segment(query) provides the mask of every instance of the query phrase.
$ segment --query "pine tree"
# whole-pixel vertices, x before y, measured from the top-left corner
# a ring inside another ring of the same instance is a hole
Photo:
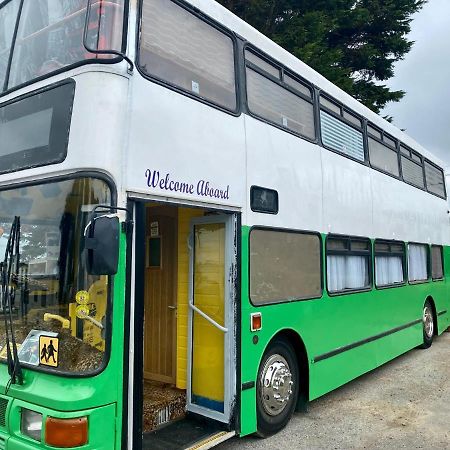
[[[412,19],[412,15],[421,9],[428,0],[218,0],[219,2],[290,52],[377,113],[390,101],[398,102],[406,93],[401,90],[395,92],[382,83],[391,78],[394,73],[394,63],[403,58],[410,50],[413,44],[407,37]]]

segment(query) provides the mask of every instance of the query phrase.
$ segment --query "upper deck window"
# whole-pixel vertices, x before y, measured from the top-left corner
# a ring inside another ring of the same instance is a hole
[[[246,49],[245,55],[246,62],[254,65],[261,69],[265,72],[269,74],[278,79],[281,79],[281,73],[280,69],[272,64],[261,58],[254,53]]]
[[[369,137],[368,138],[369,158],[372,166],[392,175],[399,177],[399,168],[398,153],[395,140],[372,126],[368,125],[367,129]]]
[[[250,50],[245,50],[246,66],[247,100],[249,111],[262,119],[312,140],[316,137],[314,117],[313,95],[311,89],[294,76],[287,73],[275,64],[267,61]]]
[[[400,146],[401,152],[401,164],[402,170],[403,180],[417,187],[424,189],[425,186],[424,181],[424,177],[423,168],[420,155],[416,154],[411,150],[402,145]]]
[[[112,55],[96,55],[87,51],[83,42],[88,0],[24,0],[19,19],[18,18],[20,0],[12,0],[0,9],[0,89],[9,89],[80,62],[96,59],[107,59],[116,58]],[[110,0],[106,1],[92,0],[86,45],[93,50],[122,50],[122,41],[124,0]],[[19,22],[16,36],[13,43],[13,33],[17,18]],[[12,52],[12,57],[8,75],[8,64]],[[3,85],[7,79],[7,86]]]
[[[325,146],[333,150],[351,157],[359,161],[365,160],[362,126],[361,119],[354,114],[332,101],[321,95],[320,100],[321,109],[320,113],[321,125],[322,141]]]
[[[444,198],[445,198],[445,194],[444,177],[442,169],[441,169],[427,161],[425,161],[424,164],[427,189],[428,191]]]
[[[236,110],[237,105],[235,76],[234,45],[231,37],[184,8],[169,0],[144,0],[142,6],[142,26],[139,59],[139,65],[146,74],[175,86],[195,96],[206,100],[232,111]]]
[[[20,2],[16,0],[8,3],[0,9],[0,92],[2,92],[7,72],[7,69],[15,26]]]

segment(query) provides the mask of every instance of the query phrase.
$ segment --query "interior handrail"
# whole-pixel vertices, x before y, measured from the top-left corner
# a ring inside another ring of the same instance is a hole
[[[214,326],[224,333],[228,333],[228,328],[222,326],[193,304],[194,303],[189,302],[189,306],[192,310],[196,312],[209,322]]]

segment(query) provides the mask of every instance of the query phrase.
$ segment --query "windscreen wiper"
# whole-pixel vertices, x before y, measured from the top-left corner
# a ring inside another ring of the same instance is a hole
[[[15,300],[16,287],[19,279],[19,263],[20,255],[19,251],[20,235],[20,216],[15,216],[11,229],[6,248],[1,274],[1,288],[3,304],[3,312],[5,323],[6,351],[8,372],[10,377],[5,393],[6,394],[11,384],[23,384],[23,376],[18,355],[13,323],[13,315],[12,310]]]

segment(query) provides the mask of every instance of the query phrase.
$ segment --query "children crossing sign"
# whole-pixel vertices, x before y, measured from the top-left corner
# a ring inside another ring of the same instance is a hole
[[[41,335],[39,338],[39,364],[52,367],[58,367],[59,343],[59,339],[56,337]]]

